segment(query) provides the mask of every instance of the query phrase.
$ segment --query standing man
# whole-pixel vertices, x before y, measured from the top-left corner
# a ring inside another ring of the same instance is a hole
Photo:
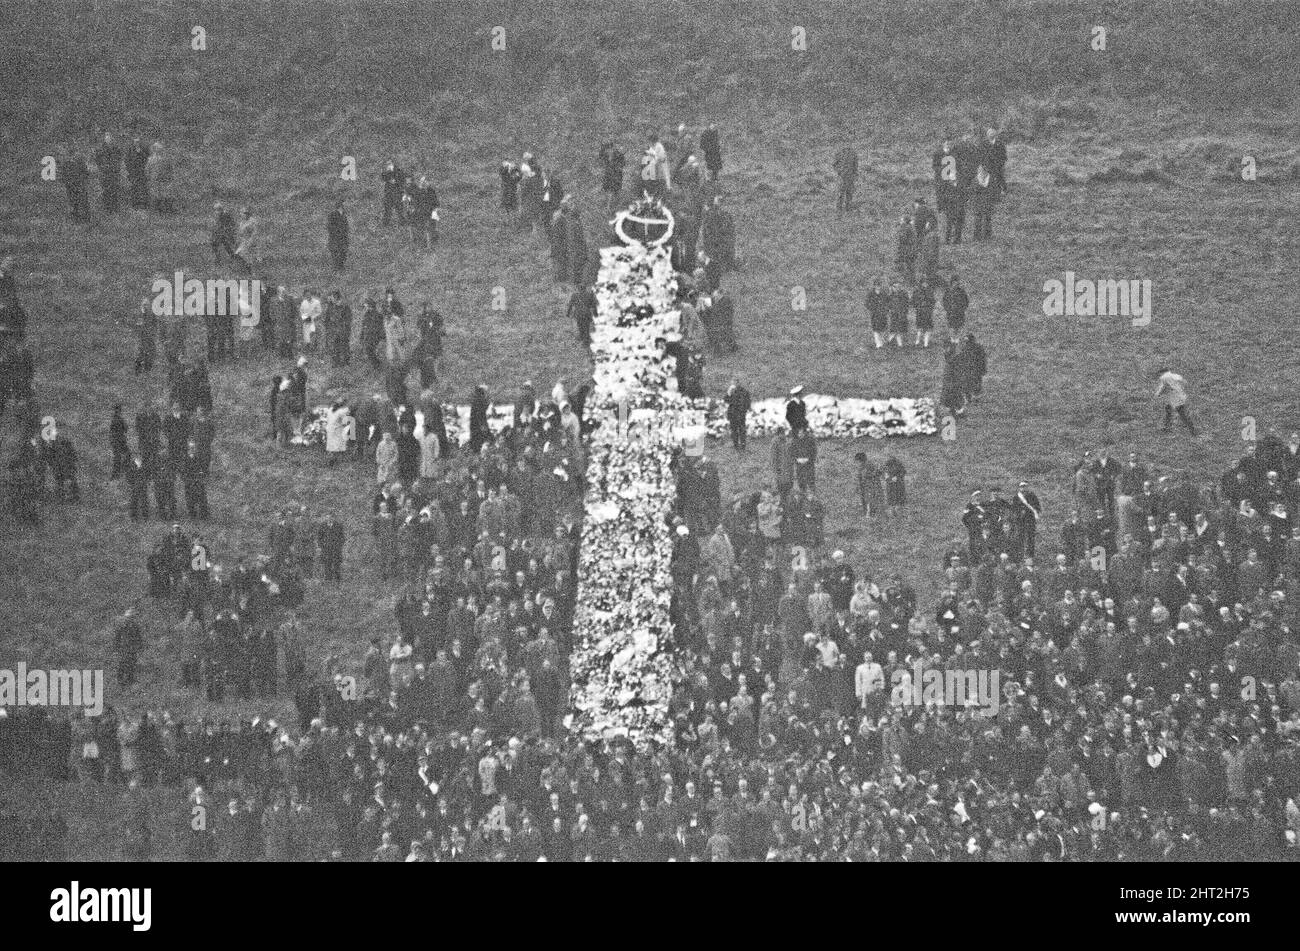
[[[115,214],[119,210],[121,179],[124,157],[121,149],[116,145],[112,134],[105,132],[102,144],[93,154],[93,161],[99,175],[102,192],[101,198],[104,211],[109,214]]]
[[[779,429],[773,439],[771,448],[773,479],[784,505],[794,481],[794,462],[791,448],[784,429]]]
[[[606,198],[607,215],[613,216],[617,210],[622,191],[626,158],[625,154],[614,141],[609,141],[602,145],[598,157],[601,173],[601,188]]]
[[[869,316],[870,327],[873,337],[875,348],[879,349],[884,346],[885,336],[888,330],[888,315],[889,295],[882,289],[880,278],[872,280],[872,286],[866,297],[866,306]]]
[[[815,489],[815,473],[817,453],[816,440],[806,425],[802,429],[794,434],[790,442],[790,450],[794,460],[794,469],[795,479],[800,488],[809,491]]]
[[[597,299],[593,288],[589,286],[583,286],[574,291],[570,298],[567,309],[568,315],[575,322],[578,338],[585,347],[589,347],[597,308]]]
[[[1187,396],[1185,378],[1168,367],[1164,367],[1159,370],[1159,379],[1155,397],[1164,403],[1164,415],[1163,432],[1170,432],[1173,418],[1175,413],[1190,435],[1196,436],[1195,428],[1186,408]]]
[[[656,131],[651,134],[649,143],[641,158],[641,187],[651,198],[664,199],[671,188],[671,171],[665,146],[662,144],[660,132]]]
[[[987,170],[980,167],[969,191],[969,203],[974,216],[974,237],[977,242],[992,238],[992,224],[993,206],[996,200],[991,177]]]
[[[1027,482],[1021,481],[1019,485],[1017,494],[1011,503],[1011,515],[1024,557],[1034,558],[1036,530],[1042,515],[1042,507],[1036,494],[1029,487]]]
[[[717,262],[724,272],[736,269],[735,244],[735,221],[722,205],[721,196],[715,196],[712,204],[705,209],[701,217],[701,229],[700,246],[707,257]]]
[[[945,318],[950,330],[950,339],[955,343],[959,338],[960,332],[965,322],[967,310],[969,306],[969,296],[961,284],[958,276],[954,271],[942,296],[942,302],[945,313]]]
[[[185,455],[179,464],[186,506],[189,517],[205,520],[210,517],[206,486],[207,468],[197,442],[194,438],[190,438],[187,443]]]
[[[902,215],[896,230],[896,251],[895,266],[897,271],[908,285],[914,284],[915,276],[915,267],[917,255],[917,239],[913,221],[906,215]]]
[[[399,223],[404,223],[403,206],[402,202],[405,179],[405,173],[390,159],[385,164],[380,176],[382,185],[382,225],[388,226],[395,212]]]
[[[90,172],[82,153],[67,152],[58,164],[57,173],[64,185],[68,198],[71,220],[81,222],[88,222],[91,218],[88,188]]]
[[[342,297],[341,292],[336,289],[331,294],[325,310],[325,319],[328,347],[331,364],[336,367],[347,366],[350,362],[350,346],[353,318],[351,307]]]
[[[129,193],[129,199],[133,208],[147,211],[150,206],[150,201],[147,172],[149,149],[143,143],[140,136],[133,137],[131,146],[126,155],[125,164]]]
[[[344,204],[340,199],[327,219],[327,245],[335,270],[343,270],[348,252],[350,240],[350,227],[348,218],[344,210]]]
[[[335,515],[331,512],[320,525],[318,531],[318,538],[322,562],[323,578],[327,581],[341,581],[342,556],[345,538],[343,526]]]
[[[941,148],[933,154],[932,163],[937,211],[943,215],[945,224],[944,243],[959,243],[964,220],[964,197],[958,183],[959,167],[959,155],[951,136],[946,136]]]
[[[719,134],[714,123],[709,123],[706,129],[701,133],[699,141],[700,147],[703,154],[709,180],[716,180],[722,167],[722,154],[720,144]]]
[[[233,260],[236,252],[237,240],[237,228],[234,216],[219,200],[213,206],[215,215],[211,240],[211,247],[215,262],[221,265],[223,252],[226,257]]]
[[[733,447],[737,451],[745,451],[747,443],[747,416],[752,404],[751,393],[733,377],[726,392],[727,416]]]
[[[986,131],[986,138],[982,148],[981,162],[988,171],[991,177],[996,200],[1006,193],[1007,189],[1005,173],[1005,169],[1007,158],[1007,150],[1005,145],[1001,140],[999,132],[995,129],[989,127]]]
[[[905,344],[909,326],[910,295],[898,280],[894,281],[888,296],[887,309],[887,323],[889,339],[900,349]]]
[[[832,167],[839,180],[836,207],[837,213],[841,214],[852,210],[853,195],[857,177],[859,160],[858,153],[850,145],[845,145],[836,152]]]
[[[114,635],[114,646],[119,658],[117,673],[118,686],[130,686],[135,683],[138,656],[144,648],[143,633],[136,618],[137,613],[135,608],[128,608],[116,625]]]
[[[804,390],[803,385],[798,385],[790,390],[789,399],[786,406],[786,418],[792,437],[807,428],[806,405],[801,397]]]

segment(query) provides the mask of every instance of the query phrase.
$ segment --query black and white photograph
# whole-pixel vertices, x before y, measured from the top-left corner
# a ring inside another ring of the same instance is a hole
[[[232,862],[286,904],[300,899],[279,863],[1000,863],[979,877],[1063,889],[1068,865],[1106,876],[1089,900],[1096,923],[1121,934],[1128,921],[1231,930],[1260,920],[1241,866],[1300,860],[1300,358],[1295,271],[1300,261],[1300,3],[1272,0],[5,0],[0,11],[0,861],[71,869],[30,918],[150,928],[141,895],[111,908],[115,869],[204,887],[201,866]],[[330,867],[310,886],[344,896],[374,871]],[[938,870],[888,873],[902,893],[927,893]]]

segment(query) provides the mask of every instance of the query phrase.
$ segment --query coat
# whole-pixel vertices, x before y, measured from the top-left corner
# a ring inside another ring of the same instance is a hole
[[[437,433],[431,430],[424,433],[420,438],[420,468],[421,476],[426,479],[434,478],[437,473],[437,465],[441,455],[441,441]]]
[[[389,485],[397,479],[398,456],[398,449],[395,441],[390,438],[384,438],[376,448],[377,475],[376,480],[379,485]]]
[[[778,487],[788,487],[794,483],[794,457],[788,439],[783,438],[773,439],[772,448],[772,468],[775,481]]]
[[[326,432],[325,445],[326,451],[332,453],[340,453],[346,451],[355,431],[355,423],[347,407],[339,407],[328,412],[325,427]]]

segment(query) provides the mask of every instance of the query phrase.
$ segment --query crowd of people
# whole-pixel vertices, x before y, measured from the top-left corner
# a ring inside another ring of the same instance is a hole
[[[976,492],[961,518],[968,535],[945,555],[943,593],[929,610],[902,576],[859,566],[827,545],[816,481],[816,446],[796,391],[787,407],[788,430],[773,438],[770,483],[723,500],[722,476],[709,456],[682,449],[675,459],[671,609],[680,671],[671,703],[675,743],[638,749],[620,737],[582,738],[564,728],[584,482],[582,391],[521,392],[505,429],[490,427],[488,388],[473,392],[466,444],[448,437],[443,409],[429,391],[441,346],[441,318],[427,309],[413,330],[392,291],[362,316],[362,350],[390,390],[354,407],[337,400],[326,423],[326,451],[375,460],[370,543],[384,592],[396,592],[391,632],[375,634],[360,664],[304,656],[304,579],[340,580],[345,536],[337,517],[287,509],[270,527],[267,553],[226,570],[202,540],[174,524],[148,557],[149,594],[175,606],[168,642],[182,682],[216,704],[230,692],[252,702],[291,693],[297,723],[262,717],[231,724],[135,708],[67,720],[40,708],[0,709],[0,771],[125,789],[123,855],[147,860],[159,827],[170,823],[192,860],[598,861],[707,860],[1007,861],[1295,858],[1300,815],[1300,435],[1261,440],[1214,486],[1161,474],[1138,460],[1086,455],[1073,475],[1076,509],[1065,522],[1050,566],[1036,555],[1044,509],[1026,482],[1011,499]],[[687,222],[673,246],[683,313],[677,382],[690,396],[699,353],[735,345],[720,276],[735,265],[734,230],[712,194],[723,168],[718,132],[712,127],[647,146],[638,186]],[[120,405],[111,424],[114,470],[130,483],[132,516],[147,517],[150,482],[161,518],[175,519],[174,478],[206,480],[211,468],[208,366],[170,353],[168,417],[143,407],[132,453]],[[577,287],[569,310],[589,336],[592,248],[562,187],[530,155],[501,167],[503,209],[547,236],[556,280]],[[991,235],[991,204],[1004,187],[1005,151],[992,135],[983,146],[947,144],[935,164],[948,237],[959,242],[966,205],[975,211],[977,241]],[[317,317],[332,340],[330,305],[293,300],[282,287],[264,305],[263,346],[285,359],[313,346]],[[1000,674],[995,714],[890,690],[921,669]],[[905,466],[857,454],[856,486],[864,515],[898,511],[907,501]],[[409,177],[386,167],[382,208],[432,244],[438,199],[411,197]],[[957,412],[978,395],[984,352],[969,334],[961,351],[949,340],[943,404]],[[308,422],[307,373],[302,363],[272,387],[272,432],[301,436]],[[119,685],[133,685],[149,637],[134,609],[114,624]],[[917,296],[898,287],[879,301],[889,342],[902,347]],[[623,153],[610,142],[601,151],[602,184],[613,209],[622,192]],[[941,295],[955,339],[967,306],[955,275]],[[744,449],[746,392],[729,390],[734,447]],[[56,816],[32,840],[56,854],[63,820]],[[935,230],[918,210],[907,227],[933,245]],[[414,368],[426,393],[412,402],[405,387]],[[920,253],[920,291],[936,278]],[[189,514],[206,518],[206,498],[195,493]],[[916,344],[930,342],[918,310]]]
[[[145,142],[140,135],[133,136],[129,146],[123,150],[111,131],[105,131],[97,145],[83,150],[71,145],[62,146],[55,157],[54,176],[65,188],[72,220],[85,223],[92,220],[90,185],[92,177],[98,180],[101,210],[108,217],[122,212],[123,186],[125,182],[127,200],[131,208],[166,215],[175,214],[175,162],[161,141]]]
[[[215,802],[217,819],[202,831],[183,830],[190,858],[325,857],[372,860],[1058,860],[1295,858],[1300,776],[1300,648],[1293,634],[1300,598],[1300,531],[1290,499],[1300,493],[1300,436],[1262,441],[1212,486],[1163,476],[1134,459],[1118,473],[1107,453],[1084,459],[1080,495],[1096,492],[1105,518],[1140,506],[1140,531],[1089,535],[1072,515],[1049,567],[1039,568],[1015,506],[1042,513],[1031,490],[966,509],[970,545],[954,544],[943,566],[945,590],[931,610],[921,610],[907,582],[856,571],[844,555],[769,534],[775,485],[744,498],[716,518],[679,498],[673,605],[684,668],[673,699],[676,745],[637,751],[616,738],[586,742],[563,731],[563,668],[580,490],[566,495],[556,525],[521,525],[508,546],[490,543],[499,513],[486,489],[505,486],[549,442],[528,425],[449,466],[451,494],[482,495],[471,549],[431,547],[432,561],[403,566],[409,585],[397,604],[396,636],[372,646],[357,687],[336,667],[297,690],[298,729],[263,719],[232,726],[181,723],[163,713],[68,723],[33,713],[0,719],[0,765],[123,785],[174,786],[174,813],[145,820],[182,822],[194,802]],[[997,669],[1004,679],[995,717],[941,703],[908,704],[888,687],[919,663],[941,670]],[[376,497],[375,510],[422,511],[404,489]],[[1086,546],[1115,539],[1105,562]]]

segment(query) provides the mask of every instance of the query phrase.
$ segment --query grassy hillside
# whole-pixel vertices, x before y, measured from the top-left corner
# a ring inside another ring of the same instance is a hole
[[[825,445],[819,473],[835,543],[876,573],[900,571],[928,595],[969,489],[1028,478],[1042,489],[1052,536],[1068,510],[1068,461],[1106,438],[1199,476],[1215,474],[1238,452],[1241,415],[1286,429],[1300,426],[1300,365],[1291,342],[1297,300],[1288,264],[1297,259],[1295,115],[1295,4],[950,2],[441,3],[440,2],[100,3],[7,3],[0,11],[0,255],[15,255],[38,361],[38,396],[81,447],[86,498],[79,507],[52,508],[39,531],[0,515],[0,664],[111,665],[105,623],[145,592],[144,557],[163,527],[129,523],[120,487],[107,483],[109,406],[161,394],[162,378],[134,378],[133,310],[156,272],[211,273],[206,224],[214,197],[254,206],[271,236],[268,277],[294,286],[338,286],[353,299],[392,284],[408,304],[429,299],[448,317],[446,393],[460,400],[480,380],[507,397],[521,379],[579,378],[586,368],[539,242],[506,226],[496,209],[496,162],[531,148],[575,191],[596,229],[595,146],[611,134],[638,148],[647,123],[718,121],[724,138],[724,190],[737,221],[744,269],[731,278],[743,351],[709,363],[708,386],[716,393],[736,374],[757,394],[777,394],[797,380],[815,393],[921,395],[938,390],[939,352],[872,352],[861,300],[871,276],[889,273],[893,221],[911,194],[928,193],[929,154],[942,129],[988,123],[1009,129],[1011,194],[998,213],[996,242],[944,250],[943,265],[960,270],[974,298],[971,326],[991,353],[986,398],[960,426],[958,440]],[[307,618],[313,653],[359,658],[370,631],[391,632],[394,586],[376,578],[364,511],[372,466],[326,470],[311,453],[277,450],[265,440],[264,390],[279,364],[261,359],[215,371],[218,430],[212,523],[203,530],[218,552],[262,552],[272,513],[290,500],[339,510],[349,531],[343,586],[309,585]],[[84,227],[67,223],[62,187],[39,180],[39,158],[97,125],[164,138],[181,153],[182,214],[164,222],[129,213]],[[401,233],[378,228],[376,173],[388,154],[432,173],[444,203],[443,240],[433,256],[412,252]],[[1043,317],[1042,282],[1068,271],[1097,278],[1151,278],[1156,301],[1152,325],[1137,330],[1116,319]],[[912,473],[911,506],[901,523],[862,523],[850,498],[852,453],[895,451]],[[180,689],[164,611],[143,603],[151,646],[138,688],[108,699],[226,715],[264,710],[234,703],[215,711]],[[1206,442],[1159,436],[1148,397],[1154,368],[1166,358],[1187,374]],[[848,140],[864,157],[857,214],[837,221],[829,156]],[[354,253],[341,281],[328,269],[322,223],[334,196],[352,204]],[[756,441],[744,459],[718,446],[726,491],[756,488],[766,476],[766,445]],[[312,392],[363,393],[377,383],[359,365],[339,374],[313,361]],[[1259,159],[1259,181],[1245,184],[1235,172],[1244,153]],[[362,181],[339,180],[339,159],[356,156]],[[1092,25],[1108,25],[1107,52],[1088,48]],[[188,49],[193,25],[207,30],[207,52]],[[808,310],[790,310],[793,285],[807,288]],[[807,52],[789,49],[794,25],[806,28]],[[492,26],[505,26],[506,51],[490,50]],[[506,288],[508,311],[491,310],[492,288]],[[13,452],[13,423],[2,421],[3,457]],[[110,855],[107,838],[84,848]]]

